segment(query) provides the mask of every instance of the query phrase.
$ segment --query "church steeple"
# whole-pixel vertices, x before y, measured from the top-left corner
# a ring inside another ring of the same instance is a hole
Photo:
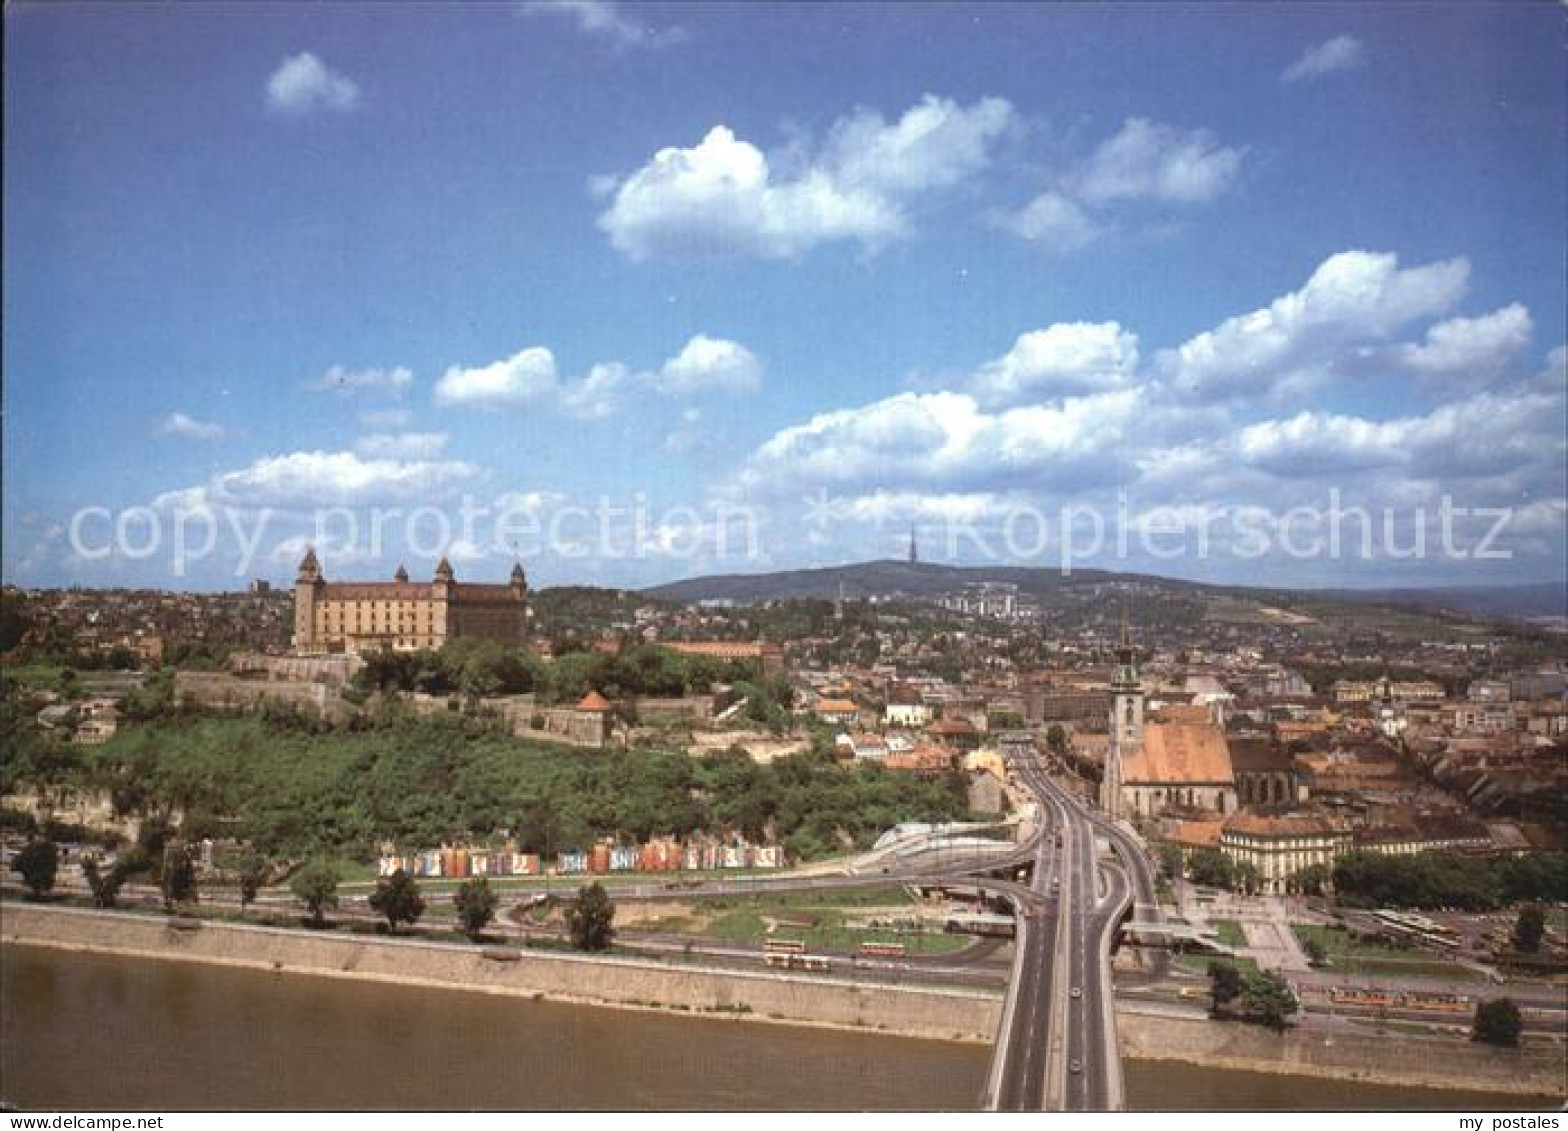
[[[299,583],[313,583],[321,580],[321,569],[313,547],[308,547],[299,565],[297,579]]]
[[[409,582],[409,575],[404,565],[400,563],[394,575],[394,581],[401,583]]]
[[[1142,749],[1144,738],[1144,692],[1139,677],[1134,650],[1131,644],[1127,613],[1125,605],[1122,612],[1120,637],[1116,653],[1117,662],[1112,675],[1110,688],[1112,697],[1110,727],[1111,738],[1102,783],[1101,806],[1112,818],[1119,818],[1123,811],[1123,759],[1131,753]]]

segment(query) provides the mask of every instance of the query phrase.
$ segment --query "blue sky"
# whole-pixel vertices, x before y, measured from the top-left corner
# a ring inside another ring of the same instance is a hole
[[[584,2],[499,5],[13,5],[6,8],[4,574],[13,583],[234,587],[250,575],[287,579],[304,543],[322,544],[329,575],[380,576],[405,559],[417,575],[445,550],[464,577],[503,577],[515,547],[538,583],[647,584],[700,572],[824,564],[899,553],[913,523],[928,559],[1110,565],[1212,580],[1355,586],[1550,580],[1564,575],[1565,114],[1562,9],[1554,5],[623,5]],[[1331,501],[1367,513],[1370,550],[1309,554]],[[1131,546],[1093,545],[1093,519],[1064,520],[1063,507],[1135,524]],[[1445,549],[1406,554],[1418,524],[1452,526]],[[489,512],[464,532],[456,516],[464,498]],[[1252,540],[1236,524],[1246,513],[1268,515]]]

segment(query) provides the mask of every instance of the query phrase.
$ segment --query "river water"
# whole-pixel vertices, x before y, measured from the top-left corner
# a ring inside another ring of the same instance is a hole
[[[0,948],[0,1096],[24,1109],[213,1110],[343,1109],[374,1110],[959,1110],[975,1108],[989,1062],[987,1047],[729,1020],[594,1008],[515,998],[5,945]],[[1365,1085],[1130,1061],[1125,1070],[1130,1106],[1137,1110],[1490,1109],[1520,1106],[1506,1097]]]

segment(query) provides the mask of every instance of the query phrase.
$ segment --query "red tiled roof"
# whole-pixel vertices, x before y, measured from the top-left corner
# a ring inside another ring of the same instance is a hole
[[[815,710],[819,713],[850,713],[858,711],[858,707],[853,701],[844,699],[823,699],[817,705]]]
[[[1212,724],[1152,723],[1145,727],[1141,749],[1124,752],[1123,779],[1126,784],[1232,784],[1234,780],[1229,752],[1224,732]]]
[[[591,690],[577,703],[575,709],[579,711],[594,712],[609,712],[613,706],[596,690]]]

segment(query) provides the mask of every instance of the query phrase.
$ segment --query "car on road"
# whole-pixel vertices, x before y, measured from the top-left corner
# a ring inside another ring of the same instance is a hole
[[[1082,1071],[1082,1063],[1078,1060],[1075,1059],[1070,1061],[1069,1066],[1070,1073],[1075,1074],[1080,1074]]]
[[[1081,988],[1077,986],[1071,987],[1070,995],[1072,998],[1077,999],[1081,998],[1082,994]]]

